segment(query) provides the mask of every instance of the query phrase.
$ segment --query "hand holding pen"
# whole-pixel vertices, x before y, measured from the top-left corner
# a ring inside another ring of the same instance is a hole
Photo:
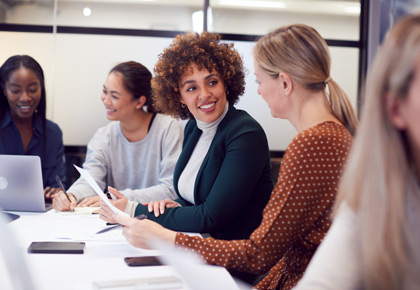
[[[71,201],[67,193],[61,180],[59,176],[57,174],[56,176],[56,180],[60,188],[66,196],[69,202],[71,203]]]
[[[56,176],[56,180],[63,194],[59,194],[61,193],[55,194],[55,195],[53,199],[53,207],[55,210],[62,211],[70,210],[73,211],[76,204],[76,201],[73,196],[73,202],[69,195],[66,191],[63,184],[60,179],[59,176]]]

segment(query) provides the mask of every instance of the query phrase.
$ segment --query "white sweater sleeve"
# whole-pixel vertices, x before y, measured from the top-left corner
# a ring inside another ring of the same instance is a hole
[[[101,189],[104,190],[106,186],[106,179],[108,168],[107,154],[108,155],[107,149],[109,141],[106,134],[101,133],[101,129],[99,129],[92,138],[89,142],[87,148],[87,152],[85,161],[83,164],[83,168],[88,171],[93,178],[98,184]],[[96,194],[94,190],[90,186],[83,177],[79,177],[71,186],[67,191],[75,196],[78,201],[90,196],[95,196]]]
[[[124,211],[127,214],[131,217],[134,217],[135,211],[136,208],[138,204],[137,202],[128,200],[128,202]]]
[[[303,277],[293,290],[301,290],[305,289],[315,290],[338,289],[342,290],[361,289],[361,257],[357,236],[358,234],[355,214],[348,207],[342,207],[339,214],[334,221],[329,231],[316,252],[307,268]]]

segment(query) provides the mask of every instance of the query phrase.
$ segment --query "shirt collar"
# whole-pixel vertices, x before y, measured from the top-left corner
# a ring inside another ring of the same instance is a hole
[[[2,128],[5,128],[11,124],[12,122],[10,115],[10,113],[8,109],[5,113],[4,118],[2,125]]]
[[[34,113],[33,131],[40,134],[42,133],[42,121],[38,114]],[[2,128],[5,128],[11,125],[12,124],[14,124],[14,121],[11,119],[10,112],[11,111],[7,110],[3,121]]]

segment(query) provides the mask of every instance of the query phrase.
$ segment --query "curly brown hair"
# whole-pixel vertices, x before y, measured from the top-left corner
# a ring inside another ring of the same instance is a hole
[[[154,106],[157,111],[182,119],[194,118],[186,106],[181,106],[181,95],[179,89],[180,82],[183,75],[192,64],[195,64],[199,70],[206,69],[210,72],[214,70],[218,73],[227,90],[226,94],[227,100],[230,104],[234,104],[239,100],[239,96],[243,94],[245,89],[245,70],[242,59],[238,52],[234,47],[233,43],[220,43],[221,35],[205,32],[201,34],[195,33],[189,33],[176,36],[171,45],[167,48],[159,55],[159,59],[154,69],[155,76],[152,80],[152,85]]]

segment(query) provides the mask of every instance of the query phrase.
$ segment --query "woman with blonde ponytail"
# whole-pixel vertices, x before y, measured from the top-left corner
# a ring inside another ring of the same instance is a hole
[[[301,282],[296,289],[379,289],[383,290],[420,289],[420,125],[420,15],[407,17],[396,24],[387,37],[378,55],[370,72],[366,88],[360,129],[340,187],[337,205],[337,215],[329,233],[316,254]]]
[[[149,220],[136,220],[119,216],[115,219],[124,226],[123,234],[132,245],[139,247],[147,247],[148,238],[155,236],[200,254],[208,263],[223,266],[229,270],[261,275],[265,276],[255,285],[255,289],[291,289],[300,279],[313,255],[330,227],[330,218],[340,179],[357,125],[356,117],[345,95],[330,76],[330,59],[326,43],[314,28],[297,24],[281,28],[263,37],[256,43],[254,51],[255,74],[258,84],[258,92],[267,103],[273,117],[289,120],[298,132],[286,150],[281,166],[278,181],[271,194],[270,199],[264,209],[261,223],[247,239],[225,241],[211,238],[192,237],[188,235],[168,230]],[[330,94],[326,94],[328,85]]]
[[[322,92],[323,98],[331,114],[341,123],[345,126],[353,136],[357,128],[358,121],[350,102],[346,94],[330,75],[331,60],[327,44],[318,33],[315,29],[304,25],[291,25],[282,27],[260,39],[254,49],[254,53],[255,59],[264,71],[273,78],[277,78],[281,72],[286,72],[293,82],[300,84],[309,93]],[[328,88],[329,94],[325,99],[325,89]]]

